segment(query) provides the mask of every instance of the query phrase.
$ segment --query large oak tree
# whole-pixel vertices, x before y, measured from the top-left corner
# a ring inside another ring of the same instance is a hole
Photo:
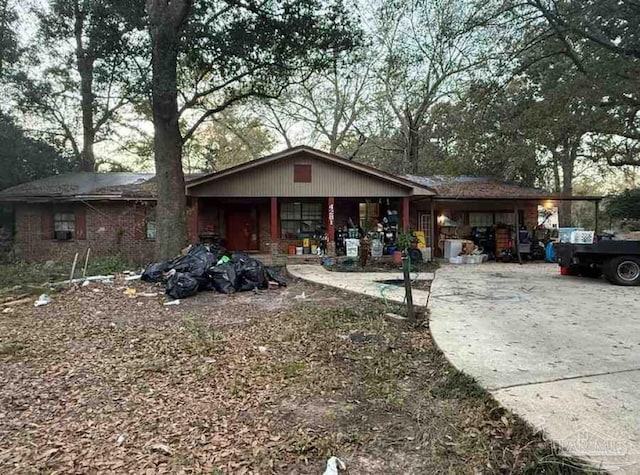
[[[157,239],[159,257],[167,257],[176,253],[186,242],[186,202],[182,161],[182,147],[198,130],[201,125],[228,107],[251,97],[277,97],[288,84],[290,77],[305,70],[311,71],[324,67],[327,55],[350,49],[354,42],[355,29],[341,4],[314,0],[287,0],[258,2],[239,0],[198,1],[182,0],[147,0],[147,10],[152,48],[152,104],[155,135],[154,152],[158,188]]]

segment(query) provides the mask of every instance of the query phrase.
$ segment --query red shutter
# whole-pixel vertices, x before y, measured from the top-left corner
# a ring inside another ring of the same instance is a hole
[[[80,205],[74,210],[75,224],[75,239],[80,240],[87,240],[86,219],[86,211],[84,205]]]
[[[52,240],[53,238],[54,225],[53,220],[53,211],[48,207],[43,207],[41,211],[41,240]]]
[[[294,164],[294,183],[312,183],[312,171],[311,164]]]
[[[136,240],[144,240],[146,237],[146,207],[141,206],[137,205],[138,206],[134,206],[134,235]]]

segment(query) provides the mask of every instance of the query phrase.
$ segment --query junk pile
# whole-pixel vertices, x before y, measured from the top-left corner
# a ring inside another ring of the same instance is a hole
[[[201,244],[190,247],[187,253],[169,261],[153,263],[147,266],[141,276],[141,280],[148,282],[166,282],[166,294],[175,299],[181,299],[195,295],[198,291],[213,290],[227,294],[239,291],[250,291],[258,289],[268,289],[269,281],[276,282],[280,286],[286,286],[286,281],[273,269],[266,267],[260,261],[242,253],[224,253],[217,247]]]

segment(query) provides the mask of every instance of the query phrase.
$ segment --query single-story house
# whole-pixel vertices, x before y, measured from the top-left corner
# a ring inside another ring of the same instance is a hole
[[[539,189],[523,188],[486,179],[463,177],[454,178],[406,176],[396,176],[338,156],[304,146],[289,149],[215,173],[188,176],[185,191],[188,198],[188,233],[190,242],[221,240],[228,249],[266,254],[289,253],[291,248],[300,247],[322,234],[327,234],[329,253],[336,253],[336,240],[357,228],[369,231],[384,227],[383,236],[407,230],[423,230],[428,247],[435,242],[436,254],[444,239],[451,236],[466,237],[470,229],[479,226],[513,226],[520,222],[531,228],[538,224],[538,208],[542,203],[564,199],[588,199],[598,202],[598,197],[570,197],[554,195]],[[15,212],[15,252],[26,260],[61,259],[91,247],[92,254],[120,253],[132,260],[143,262],[153,259],[155,232],[154,213],[157,191],[153,174],[135,173],[70,173],[19,185],[0,192],[0,202],[12,204]]]

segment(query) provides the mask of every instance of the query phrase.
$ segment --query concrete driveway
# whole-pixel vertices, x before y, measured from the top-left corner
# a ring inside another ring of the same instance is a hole
[[[640,473],[640,288],[617,287],[600,280],[561,276],[556,264],[484,264],[480,265],[445,266],[436,273],[429,302],[431,331],[437,344],[456,367],[472,376],[492,393],[500,403],[520,415],[569,452],[616,473]]]

